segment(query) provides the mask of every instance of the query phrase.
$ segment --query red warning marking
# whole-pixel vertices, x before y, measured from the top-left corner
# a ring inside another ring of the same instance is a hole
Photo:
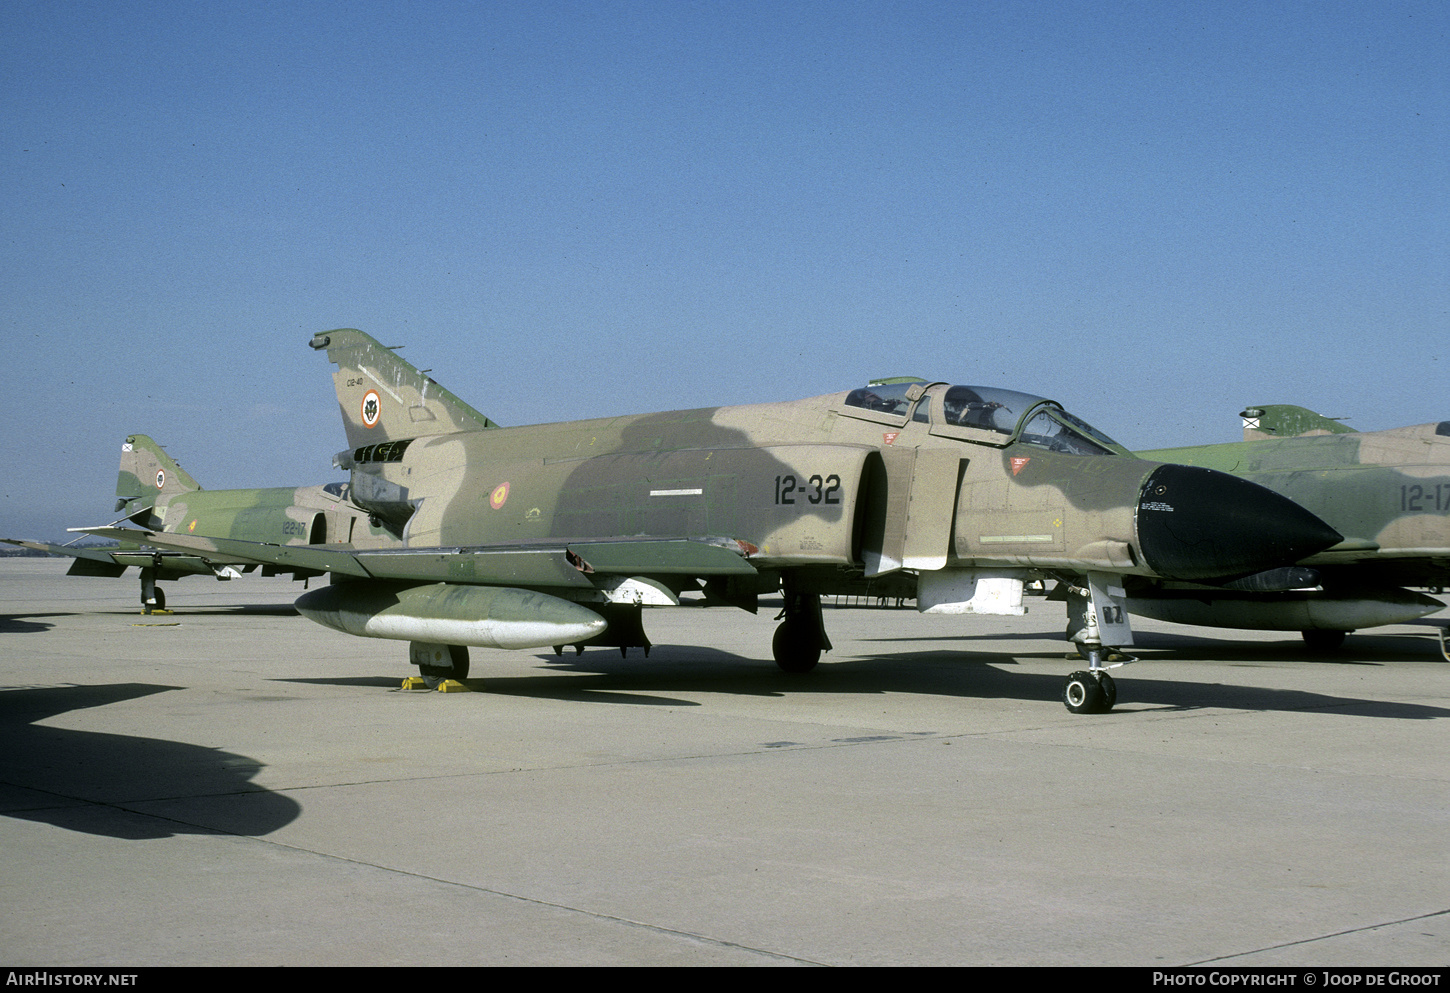
[[[1015,477],[1030,461],[1030,457],[1024,457],[1020,456],[1011,458],[1012,473]]]

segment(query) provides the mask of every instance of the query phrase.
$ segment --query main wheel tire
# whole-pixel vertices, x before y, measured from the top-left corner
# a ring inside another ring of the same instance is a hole
[[[773,656],[779,668],[786,672],[803,673],[811,671],[818,663],[821,653],[818,637],[809,627],[786,620],[777,627],[772,642]]]
[[[467,646],[457,645],[448,646],[451,666],[447,668],[439,666],[419,665],[420,674],[430,689],[436,689],[444,680],[451,679],[461,682],[467,678],[469,670],[469,654]]]
[[[1076,714],[1084,714],[1097,713],[1104,709],[1104,695],[1103,690],[1097,678],[1087,671],[1077,671],[1069,676],[1063,691],[1063,703],[1069,711]]]

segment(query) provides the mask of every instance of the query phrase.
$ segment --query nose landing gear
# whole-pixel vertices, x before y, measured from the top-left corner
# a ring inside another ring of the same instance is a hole
[[[1070,712],[1077,714],[1105,713],[1113,708],[1117,699],[1117,688],[1105,662],[1110,658],[1123,659],[1110,667],[1114,668],[1135,660],[1103,645],[1105,636],[1120,644],[1132,644],[1132,634],[1128,622],[1123,591],[1113,586],[1113,577],[1089,573],[1086,588],[1065,581],[1068,623],[1066,637],[1077,645],[1081,654],[1089,663],[1089,670],[1072,672],[1065,685],[1062,696],[1064,704]]]

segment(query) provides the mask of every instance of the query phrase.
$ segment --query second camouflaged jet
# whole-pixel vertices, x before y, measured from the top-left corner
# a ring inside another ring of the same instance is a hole
[[[389,532],[370,522],[370,513],[349,501],[350,483],[332,483],[310,486],[220,490],[205,490],[148,435],[129,435],[122,444],[114,513],[141,527],[160,532],[198,534],[285,545],[347,543],[350,548],[387,546],[396,540]],[[298,566],[280,567],[268,561],[210,553],[204,557],[176,550],[162,551],[127,541],[119,547],[84,547],[15,539],[0,539],[8,543],[73,559],[68,576],[121,577],[131,566],[139,569],[142,612],[165,611],[166,598],[159,583],[199,574],[226,581],[260,569],[263,576],[289,572],[299,581],[325,574],[321,571]]]
[[[395,537],[386,549],[251,543],[212,536],[89,529],[201,555],[229,555],[332,572],[333,584],[300,597],[297,608],[315,621],[356,635],[409,641],[411,661],[430,679],[465,677],[469,646],[524,648],[575,645],[645,646],[640,607],[678,605],[682,593],[754,611],[759,595],[784,594],[784,611],[772,643],[775,660],[787,672],[808,671],[831,646],[822,621],[821,595],[859,592],[915,598],[922,612],[1021,614],[1024,583],[1055,579],[1069,590],[1069,633],[1090,666],[1069,676],[1063,699],[1073,712],[1105,711],[1117,697],[1105,664],[1110,648],[1132,644],[1122,592],[1127,577],[1169,578],[1215,584],[1286,565],[1337,543],[1341,536],[1315,516],[1265,488],[1215,471],[1142,461],[1050,400],[1009,390],[923,381],[893,382],[791,402],[700,409],[513,428],[498,427],[366,334],[348,328],[316,335],[310,344],[330,357],[350,447],[336,461],[351,472],[351,498]]]

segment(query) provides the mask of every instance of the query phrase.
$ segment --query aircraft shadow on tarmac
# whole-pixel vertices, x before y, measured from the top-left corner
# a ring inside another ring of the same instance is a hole
[[[0,615],[0,633],[7,634],[42,633],[51,629],[54,625],[47,622],[34,620],[34,618],[45,617],[68,616],[62,614],[51,613],[47,614],[9,615]]]
[[[268,604],[264,603],[216,607],[189,607],[167,613],[143,615],[136,609],[113,610],[94,612],[143,618],[143,622],[163,623],[169,620],[180,623],[184,618],[206,616],[300,616],[291,604]],[[52,611],[44,613],[29,613],[0,615],[0,634],[42,633],[52,629],[54,624],[42,619],[74,617],[81,613],[93,612]]]
[[[49,727],[35,722],[69,711],[124,702],[178,687],[134,683],[96,686],[66,686],[0,690],[0,814],[81,832],[132,840],[167,838],[182,834],[230,834],[256,836],[270,833],[295,819],[302,809],[294,800],[250,783],[262,765],[253,759],[207,747],[160,739]],[[187,822],[175,810],[194,806],[210,827]],[[148,814],[139,806],[157,801],[169,801],[170,815]]]
[[[704,647],[656,645],[647,659],[638,648],[623,659],[615,649],[592,649],[581,655],[537,656],[544,671],[536,676],[490,676],[486,660],[480,658],[466,684],[479,693],[565,701],[694,707],[706,705],[677,693],[701,693],[777,697],[811,693],[908,694],[1030,701],[1060,701],[1066,671],[1075,666],[1061,649],[1005,655],[938,650],[829,660],[809,674],[783,674],[773,663]],[[1286,669],[1285,686],[1269,688],[1235,684],[1230,670],[1223,683],[1151,678],[1147,667],[1118,669],[1120,700],[1114,712],[1081,719],[1101,719],[1146,708],[1183,711],[1207,708],[1259,711],[1324,711],[1345,715],[1418,720],[1450,717],[1450,708],[1332,695],[1293,687],[1313,683],[1313,668]],[[1193,638],[1153,635],[1155,643],[1140,656],[1144,661],[1224,659],[1226,668],[1304,659],[1304,646],[1264,644],[1231,647],[1215,643],[1209,655]],[[1425,654],[1393,645],[1370,654],[1354,651],[1360,664],[1380,665],[1382,661],[1427,660]],[[374,676],[294,680],[299,682],[394,686],[402,680]],[[1060,672],[1040,673],[1011,671],[1018,659],[1060,662]]]
[[[137,610],[113,611],[111,613],[131,614],[160,620],[169,617],[178,621],[193,617],[220,616],[284,616],[301,617],[291,603],[254,603],[246,604],[207,606],[176,606],[164,613],[141,616]]]

